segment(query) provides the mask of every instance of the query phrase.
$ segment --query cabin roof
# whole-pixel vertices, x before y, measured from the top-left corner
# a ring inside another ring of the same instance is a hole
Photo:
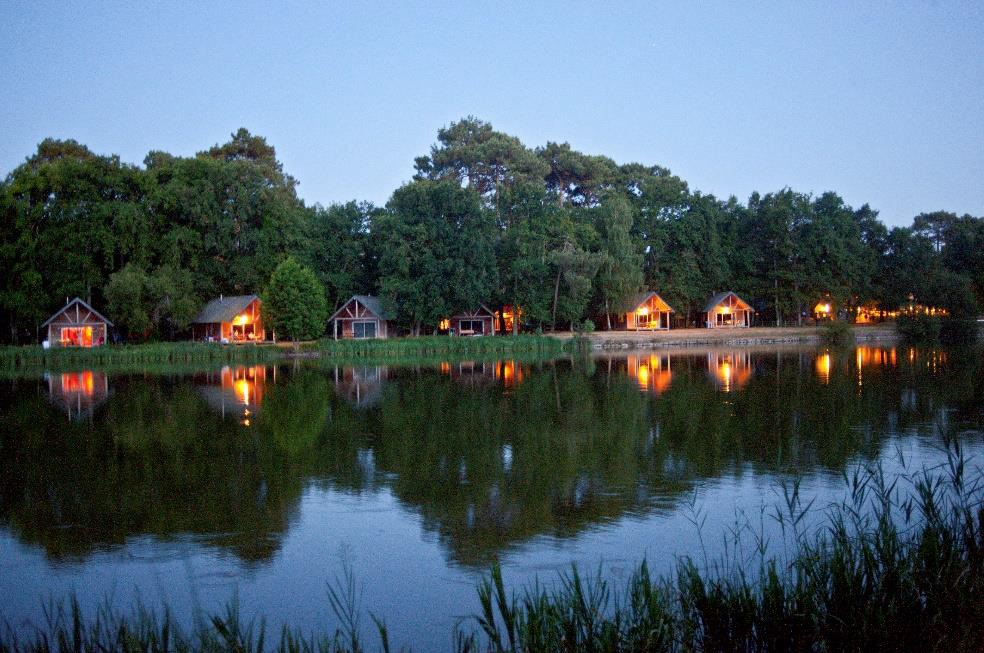
[[[86,302],[80,298],[76,297],[67,303],[64,307],[57,311],[46,321],[41,326],[43,327],[48,325],[63,313],[69,310],[74,304],[79,304],[87,310],[91,312],[91,314],[104,322],[109,326],[113,326],[113,323]]]
[[[718,305],[730,296],[734,296],[739,301],[750,309],[752,307],[736,294],[732,290],[718,293],[711,297],[704,309],[704,312],[710,312]]]
[[[638,307],[647,302],[650,298],[655,296],[660,301],[667,306],[669,312],[675,312],[675,310],[657,293],[653,291],[647,291],[649,292],[640,293],[634,296],[630,300],[630,312],[634,312]]]
[[[392,319],[383,308],[380,298],[368,295],[354,295],[349,299],[329,318],[329,322],[334,319],[354,300],[362,304],[371,312],[379,318],[383,320],[388,320]]]
[[[477,317],[479,313],[483,311],[490,317],[495,318],[495,313],[484,304],[479,304],[477,308],[472,311],[460,311],[451,316],[452,318],[463,317]]]
[[[245,310],[255,300],[260,298],[256,295],[244,295],[240,296],[222,296],[208,302],[192,322],[194,324],[205,324],[231,322],[239,314]]]

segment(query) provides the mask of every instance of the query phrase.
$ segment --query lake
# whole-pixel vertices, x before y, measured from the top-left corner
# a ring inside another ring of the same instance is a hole
[[[479,610],[475,586],[497,560],[508,584],[551,583],[572,564],[620,582],[644,556],[656,572],[669,572],[681,554],[711,560],[722,554],[734,525],[745,524],[776,542],[782,537],[771,511],[782,499],[782,484],[798,478],[814,524],[846,493],[842,475],[869,463],[914,469],[940,463],[940,428],[963,430],[967,452],[981,464],[984,382],[981,351],[867,346],[830,351],[813,347],[705,349],[641,352],[605,357],[544,360],[439,361],[425,365],[334,365],[326,361],[174,371],[149,369],[124,373],[82,370],[0,380],[0,616],[22,631],[42,619],[45,600],[76,594],[87,611],[107,602],[121,609],[168,606],[183,624],[237,601],[243,615],[321,632],[337,626],[325,588],[348,571],[357,580],[367,633],[369,611],[386,620],[395,646],[412,644],[415,650],[448,650],[456,623]]]

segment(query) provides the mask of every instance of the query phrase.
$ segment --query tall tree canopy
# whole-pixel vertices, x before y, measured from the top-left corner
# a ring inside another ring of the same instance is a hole
[[[550,141],[534,148],[471,115],[440,129],[429,153],[416,159],[414,180],[396,190],[384,208],[358,201],[309,208],[297,196],[298,182],[285,171],[272,144],[245,129],[189,158],[152,150],[139,167],[93,151],[74,140],[47,139],[0,183],[0,335],[9,342],[36,342],[38,325],[69,297],[78,295],[103,308],[126,338],[180,338],[200,305],[218,295],[255,293],[264,288],[277,266],[290,257],[313,272],[328,307],[336,307],[353,294],[381,294],[405,330],[425,333],[451,312],[485,303],[503,312],[506,306],[520,307],[524,326],[566,328],[591,318],[616,327],[629,297],[642,290],[656,290],[674,306],[676,324],[694,324],[706,299],[716,291],[734,290],[753,302],[759,323],[796,323],[822,298],[848,309],[875,300],[887,311],[915,302],[940,306],[965,315],[975,314],[984,302],[984,218],[941,211],[915,215],[911,227],[888,229],[869,205],[854,209],[832,190],[816,196],[787,188],[723,201],[695,190],[664,166],[635,162],[619,164],[605,155],[580,152],[571,143]]]

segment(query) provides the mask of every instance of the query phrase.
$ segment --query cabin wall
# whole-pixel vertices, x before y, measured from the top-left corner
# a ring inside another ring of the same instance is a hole
[[[473,316],[457,315],[450,318],[450,326],[457,334],[461,334],[462,329],[461,324],[466,321],[480,321],[482,324],[482,335],[494,335],[494,327],[495,321],[493,317],[489,315],[479,315]]]
[[[330,329],[331,337],[338,339],[349,339],[354,338],[354,324],[357,322],[368,322],[376,324],[376,339],[384,339],[388,337],[388,322],[375,318],[335,318],[332,322]]]

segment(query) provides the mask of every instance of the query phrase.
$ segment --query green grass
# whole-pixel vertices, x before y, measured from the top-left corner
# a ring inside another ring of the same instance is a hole
[[[296,352],[284,343],[280,345],[227,345],[187,342],[141,344],[137,345],[109,345],[91,348],[54,348],[46,350],[39,346],[14,346],[0,347],[0,372],[30,372],[72,369],[82,366],[125,371],[141,365],[168,365],[207,364],[233,362],[242,363],[268,362],[297,355],[305,357],[338,360],[424,363],[432,361],[481,356],[491,357],[524,355],[551,356],[564,353],[565,345],[560,340],[539,336],[460,338],[432,336],[428,337],[369,340],[323,340],[299,344]]]
[[[796,481],[782,487],[784,500],[775,510],[788,550],[768,556],[766,544],[748,528],[749,545],[716,561],[681,558],[674,574],[654,578],[643,560],[623,587],[617,588],[599,574],[585,578],[574,567],[551,586],[535,584],[519,592],[507,590],[497,566],[477,588],[478,613],[457,628],[454,648],[458,651],[945,651],[949,653],[984,650],[984,499],[980,468],[970,469],[957,438],[946,439],[947,463],[938,469],[921,470],[890,479],[878,468],[860,468],[845,478],[849,498],[828,510],[818,529],[805,526],[814,505],[802,502]],[[340,625],[332,633],[305,635],[286,627],[271,636],[263,622],[242,622],[233,607],[221,615],[197,619],[199,625],[189,633],[178,628],[166,611],[161,617],[140,608],[127,617],[106,609],[87,619],[74,600],[48,608],[46,621],[30,635],[17,637],[9,626],[0,628],[0,651],[358,651],[363,651],[360,598],[350,571],[328,587],[328,602]],[[386,625],[370,613],[378,641],[373,650],[390,650]]]
[[[420,359],[450,358],[488,354],[505,355],[525,353],[530,354],[554,355],[564,353],[566,345],[558,339],[543,336],[520,335],[516,336],[477,337],[425,336],[421,337],[363,340],[337,340],[327,339],[301,346],[302,352],[317,352],[322,358],[337,357],[350,359],[359,358]]]
[[[53,370],[75,368],[82,366],[109,367],[145,364],[172,364],[238,362],[259,362],[273,360],[283,355],[283,349],[273,346],[242,345],[238,346],[188,342],[154,343],[134,345],[109,345],[91,348],[54,348],[46,350],[39,346],[14,346],[0,347],[0,370]]]

